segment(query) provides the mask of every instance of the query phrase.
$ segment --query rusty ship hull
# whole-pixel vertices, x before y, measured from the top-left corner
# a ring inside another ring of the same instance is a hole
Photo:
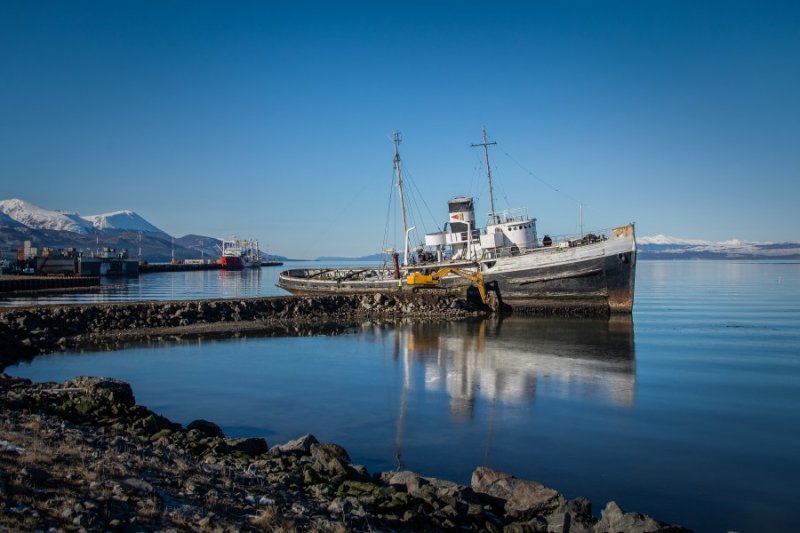
[[[615,229],[610,240],[569,248],[539,249],[526,256],[497,261],[483,272],[487,281],[496,283],[503,302],[518,312],[544,313],[561,311],[567,314],[631,314],[634,301],[636,253],[633,225]]]
[[[487,283],[494,284],[504,305],[515,312],[542,314],[592,315],[631,314],[634,301],[636,250],[633,224],[613,229],[609,238],[590,243],[537,248],[531,252],[469,263],[463,261],[451,262],[418,263],[401,271],[399,278],[394,278],[392,268],[372,268],[292,269],[280,273],[278,285],[289,292],[298,295],[372,293],[410,289],[405,282],[406,274],[416,270],[430,270],[453,265],[482,272]],[[464,286],[464,280],[453,278],[445,287]]]

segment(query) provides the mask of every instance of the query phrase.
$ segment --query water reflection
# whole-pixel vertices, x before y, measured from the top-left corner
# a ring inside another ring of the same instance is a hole
[[[0,295],[0,307],[24,305],[70,303],[89,303],[152,300],[177,300],[207,298],[245,298],[263,296],[283,296],[289,294],[277,287],[278,274],[284,267],[265,267],[260,269],[245,269],[241,271],[206,270],[198,271],[147,273],[137,277],[109,278],[101,278],[101,286],[87,291],[73,291],[50,293],[10,294]],[[292,263],[293,267],[299,268],[312,267],[343,266],[339,263],[333,262],[297,261]]]
[[[517,405],[533,401],[539,389],[544,389],[547,395],[611,403],[620,406],[632,406],[634,401],[635,369],[635,354],[632,319],[628,318],[605,320],[563,320],[508,317],[501,319],[440,324],[420,323],[407,325],[394,330],[394,359],[404,365],[404,388],[412,388],[414,368],[419,368],[424,375],[424,386],[427,391],[444,391],[450,396],[450,412],[454,418],[473,419],[475,400]]]
[[[248,268],[238,271],[232,271],[220,270],[216,271],[219,277],[219,286],[222,298],[239,297],[254,297],[259,295],[259,291],[261,279],[261,268]]]
[[[87,374],[112,376],[131,382],[140,402],[181,424],[200,417],[214,420],[231,436],[262,436],[281,443],[311,430],[322,439],[340,443],[371,469],[382,470],[403,466],[463,482],[477,463],[517,469],[519,464],[536,464],[537,453],[521,443],[539,442],[579,426],[581,434],[596,426],[586,424],[617,411],[632,411],[636,375],[632,320],[590,320],[536,319],[512,316],[503,319],[455,322],[416,322],[363,326],[359,335],[322,335],[293,339],[284,337],[266,339],[270,332],[247,332],[239,343],[208,338],[142,339],[114,346],[126,349],[104,354],[86,352],[44,357],[9,369],[10,373],[38,380],[61,380]],[[247,279],[234,272],[224,282],[238,283]],[[456,448],[443,443],[461,442]],[[326,333],[317,329],[304,334]]]
[[[508,317],[473,322],[431,323],[416,323],[399,326],[393,330],[378,330],[373,333],[392,335],[391,342],[392,357],[397,365],[402,365],[403,384],[395,435],[395,458],[398,465],[402,464],[402,451],[410,393],[416,384],[423,383],[425,393],[445,393],[449,398],[449,418],[456,423],[474,423],[476,403],[492,406],[487,437],[491,441],[495,409],[500,405],[523,407],[534,402],[537,395],[547,395],[580,402],[605,403],[625,407],[633,407],[635,384],[635,351],[632,320],[628,317],[608,320],[569,320]]]

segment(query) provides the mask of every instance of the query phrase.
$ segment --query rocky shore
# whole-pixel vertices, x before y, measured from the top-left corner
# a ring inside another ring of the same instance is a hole
[[[35,383],[1,374],[0,379],[0,528],[9,530],[124,531],[174,530],[229,531],[252,530],[285,531],[424,531],[603,532],[687,531],[636,513],[626,513],[612,501],[602,509],[599,519],[593,516],[590,502],[582,498],[570,499],[551,488],[481,466],[474,471],[470,487],[405,471],[372,473],[351,462],[346,450],[335,444],[318,442],[311,434],[271,448],[262,438],[230,439],[212,422],[199,420],[182,427],[137,404],[129,384],[107,378],[80,378],[62,383]]]
[[[176,530],[223,531],[257,530],[276,531],[494,531],[570,533],[688,531],[637,513],[626,513],[612,501],[595,517],[590,502],[582,498],[570,499],[551,488],[482,466],[475,469],[469,487],[404,471],[373,473],[354,463],[340,445],[319,442],[311,435],[270,447],[262,438],[228,439],[214,422],[199,420],[182,427],[136,403],[130,385],[113,379],[84,377],[61,383],[36,383],[0,374],[0,530],[131,531]],[[335,334],[366,321],[394,321],[406,319],[459,319],[481,316],[486,310],[453,295],[384,295],[49,306],[10,309],[0,313],[0,367],[40,354],[96,343],[111,345],[154,337],[248,334],[271,335]]]

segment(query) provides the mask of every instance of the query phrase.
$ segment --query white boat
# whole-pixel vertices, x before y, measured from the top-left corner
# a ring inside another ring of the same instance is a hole
[[[403,195],[403,183],[398,146],[399,134],[395,134],[395,169],[406,237],[402,265],[395,253],[395,265],[387,268],[292,269],[280,273],[278,285],[293,294],[356,293],[411,289],[404,280],[413,271],[432,272],[447,266],[482,273],[487,284],[493,285],[503,303],[517,312],[553,313],[574,315],[620,313],[631,313],[634,299],[636,252],[634,225],[628,224],[605,231],[555,239],[546,235],[540,240],[537,234],[536,221],[525,209],[495,211],[488,151],[485,129],[482,143],[474,146],[484,146],[491,208],[485,229],[479,229],[476,224],[474,201],[471,197],[454,197],[448,203],[449,218],[444,231],[425,235],[424,244],[411,254]],[[457,276],[447,276],[440,285],[445,288],[464,285],[464,279]]]

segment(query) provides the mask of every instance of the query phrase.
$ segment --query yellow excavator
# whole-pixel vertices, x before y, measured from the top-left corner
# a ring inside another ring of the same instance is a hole
[[[462,277],[471,281],[477,286],[482,302],[486,305],[493,306],[488,294],[482,273],[468,271],[454,267],[444,267],[433,273],[427,274],[420,272],[412,272],[406,278],[406,284],[411,287],[414,292],[423,287],[431,288],[439,286],[442,278],[449,274],[453,274]]]

